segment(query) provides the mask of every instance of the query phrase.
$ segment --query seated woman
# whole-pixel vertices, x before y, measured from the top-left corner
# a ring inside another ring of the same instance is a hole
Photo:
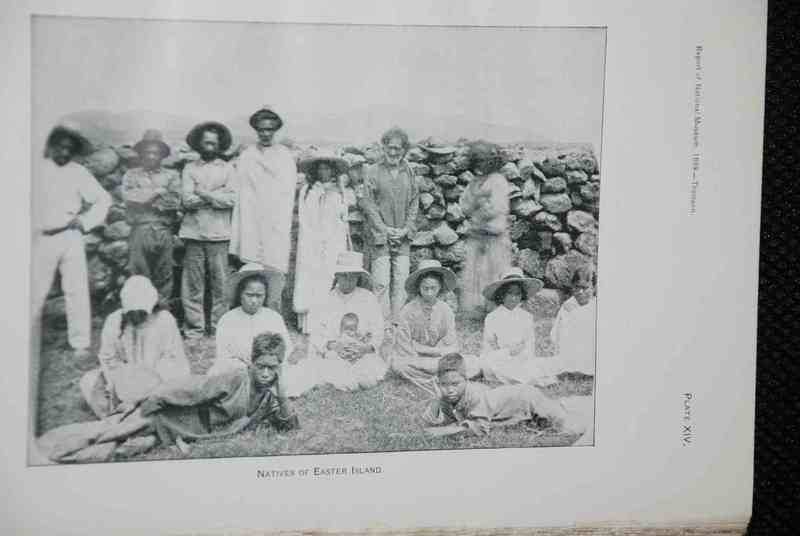
[[[594,269],[586,265],[577,268],[572,277],[572,296],[562,304],[551,329],[550,335],[555,351],[554,364],[558,371],[564,373],[578,373],[594,377],[595,371],[596,328],[596,300],[595,295],[596,277]]]
[[[290,376],[287,382],[289,396],[298,396],[317,385],[328,383],[341,390],[348,391],[375,386],[384,377],[388,367],[382,358],[378,355],[384,335],[383,315],[376,297],[371,291],[371,278],[363,268],[363,258],[361,253],[349,251],[339,254],[334,272],[334,286],[326,298],[319,303],[320,314],[315,315],[309,339],[309,356],[287,372]]]
[[[46,434],[39,440],[40,446],[51,460],[59,462],[82,461],[103,461],[115,456],[128,456],[148,450],[160,442],[166,445],[176,444],[185,452],[188,448],[184,441],[225,437],[257,426],[266,421],[279,430],[288,430],[299,426],[298,419],[280,401],[279,380],[286,349],[283,336],[272,331],[256,335],[252,344],[251,360],[245,367],[233,368],[216,375],[197,375],[164,383],[142,399],[130,401],[117,408],[116,414],[99,423],[92,423],[70,433],[65,433],[57,429]]]
[[[454,313],[450,306],[439,298],[440,292],[453,290],[456,285],[456,276],[452,271],[444,267],[437,260],[422,260],[416,271],[410,274],[406,282],[406,291],[411,299],[401,310],[399,315],[391,366],[394,372],[434,396],[439,395],[435,380],[439,360],[442,356],[457,351],[458,345]],[[480,369],[477,356],[465,356],[466,367],[470,378],[479,374]]]
[[[177,323],[172,315],[158,304],[158,292],[147,277],[135,274],[125,281],[120,294],[122,308],[111,313],[106,319],[102,328],[100,347],[98,354],[99,368],[88,371],[81,379],[79,385],[84,398],[91,409],[100,418],[107,416],[113,409],[141,387],[132,384],[148,383],[152,386],[164,381],[190,375],[190,368]]]
[[[487,301],[494,302],[497,306],[485,319],[481,357],[481,369],[486,379],[503,383],[530,383],[541,385],[557,383],[551,371],[552,363],[551,358],[537,358],[535,354],[536,341],[534,317],[520,305],[540,290],[544,284],[538,279],[525,277],[521,269],[515,266],[504,274],[502,278],[486,286],[482,292]]]
[[[292,342],[282,316],[265,305],[268,286],[267,275],[263,266],[256,263],[245,264],[232,278],[230,283],[232,303],[231,309],[220,318],[216,331],[216,355],[208,374],[216,374],[232,368],[245,368],[249,362],[252,344],[256,335],[268,331],[278,333],[284,338],[288,357],[293,351]]]
[[[441,394],[428,404],[422,415],[423,422],[430,427],[425,430],[434,436],[450,435],[468,431],[478,436],[488,433],[492,427],[528,422],[538,428],[551,428],[558,432],[581,435],[587,430],[587,423],[568,412],[559,401],[548,397],[539,388],[529,385],[510,385],[491,388],[485,384],[467,381],[465,360],[460,354],[455,353],[444,356],[439,362],[436,373]]]

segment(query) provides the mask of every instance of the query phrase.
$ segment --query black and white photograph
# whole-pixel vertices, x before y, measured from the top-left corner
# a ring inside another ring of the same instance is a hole
[[[32,18],[31,362],[29,465],[291,455],[440,450],[594,446],[598,263],[606,29],[602,27],[480,27],[242,22],[36,16]]]

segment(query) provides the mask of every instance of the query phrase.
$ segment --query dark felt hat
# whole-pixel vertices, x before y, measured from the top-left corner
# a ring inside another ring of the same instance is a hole
[[[195,126],[191,129],[186,138],[186,143],[194,150],[200,152],[200,142],[203,133],[207,130],[213,130],[218,133],[220,144],[219,152],[224,153],[229,149],[232,143],[232,135],[230,131],[224,124],[214,121],[206,121]]]
[[[171,152],[169,145],[164,142],[162,134],[159,130],[153,129],[148,129],[143,135],[141,140],[134,145],[133,149],[140,154],[147,146],[156,145],[160,150],[162,158],[166,158]]]

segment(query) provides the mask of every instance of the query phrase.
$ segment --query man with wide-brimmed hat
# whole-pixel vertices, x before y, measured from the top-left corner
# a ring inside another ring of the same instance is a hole
[[[48,135],[44,160],[39,168],[34,185],[34,232],[32,258],[32,291],[33,311],[38,315],[43,306],[57,270],[61,276],[61,284],[66,304],[69,344],[79,355],[88,352],[91,336],[91,316],[87,264],[82,234],[102,224],[111,204],[111,198],[84,166],[72,161],[76,156],[85,155],[92,149],[90,143],[75,126],[63,124],[55,127]]]
[[[148,277],[158,290],[160,297],[166,301],[171,300],[173,293],[173,230],[181,204],[181,178],[177,171],[161,167],[162,160],[171,154],[170,147],[163,140],[159,130],[147,130],[140,141],[133,145],[141,165],[126,172],[122,181],[122,193],[126,208],[126,218],[132,228],[129,240],[129,254],[128,269],[131,274],[139,274]]]
[[[221,157],[230,147],[232,142],[230,130],[220,122],[208,121],[199,124],[192,128],[186,139],[187,144],[202,156],[198,160],[187,163],[182,172],[182,203],[184,214],[179,235],[186,245],[181,286],[181,296],[185,319],[185,334],[192,339],[202,336],[205,331],[213,332],[217,322],[227,309],[225,294],[228,265],[227,257],[231,235],[231,214],[236,201],[235,178],[233,166]],[[204,305],[206,267],[208,267],[211,290],[211,315],[208,323],[205,318]]]
[[[267,300],[268,306],[282,314],[282,295],[288,270],[291,244],[291,225],[297,181],[297,172],[294,157],[287,147],[274,143],[274,136],[284,123],[282,119],[272,108],[264,107],[251,114],[249,122],[258,137],[258,143],[244,149],[238,158],[237,167],[239,191],[233,214],[233,227],[230,252],[244,262],[255,262],[264,265],[269,274],[269,294]]]
[[[414,173],[404,158],[411,144],[406,132],[398,128],[392,128],[383,135],[381,141],[384,154],[382,160],[368,167],[365,172],[364,183],[359,204],[366,217],[366,226],[372,275],[375,280],[376,290],[385,319],[396,319],[406,300],[405,284],[410,268],[410,246],[416,227],[419,193]]]

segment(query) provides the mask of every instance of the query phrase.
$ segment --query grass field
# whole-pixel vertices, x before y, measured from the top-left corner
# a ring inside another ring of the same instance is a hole
[[[329,386],[318,387],[293,402],[301,424],[300,429],[279,434],[267,425],[223,440],[206,440],[192,443],[189,458],[203,458],[300,454],[343,453],[443,449],[560,446],[570,445],[577,436],[537,431],[523,424],[493,431],[488,436],[476,437],[464,435],[434,438],[424,435],[418,418],[428,398],[422,391],[390,374],[386,380],[373,389],[352,393],[340,392]],[[42,338],[42,370],[39,405],[39,430],[44,431],[61,425],[95,418],[81,397],[78,386],[79,379],[84,372],[97,366],[95,358],[76,363],[66,344],[64,319],[48,319]],[[194,373],[204,373],[210,365],[214,354],[214,340],[206,339],[196,347],[187,349]],[[477,353],[480,343],[480,325],[476,322],[459,320],[458,326],[463,353]],[[592,394],[592,381],[565,380],[549,389],[549,394],[555,397]],[[538,355],[549,355],[551,351],[548,335],[551,319],[540,319],[537,325]],[[173,447],[159,447],[132,460],[172,459],[188,457]],[[288,362],[293,363],[305,357],[306,343],[304,336],[292,333],[296,346]],[[94,341],[99,339],[100,319],[94,322]]]

